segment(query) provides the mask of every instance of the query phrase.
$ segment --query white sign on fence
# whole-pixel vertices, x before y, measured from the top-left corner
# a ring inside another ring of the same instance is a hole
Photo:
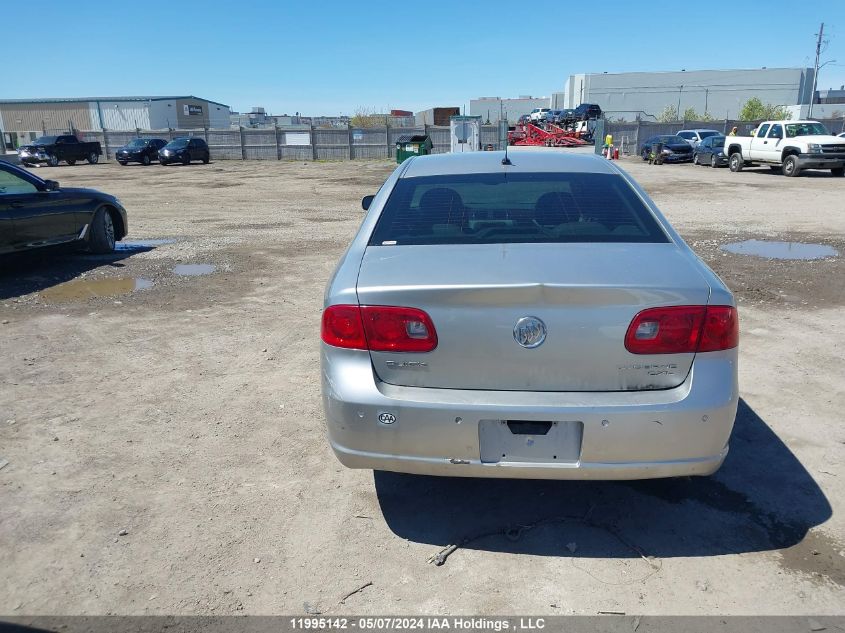
[[[293,145],[306,146],[310,145],[310,132],[286,132],[284,135],[284,145]]]

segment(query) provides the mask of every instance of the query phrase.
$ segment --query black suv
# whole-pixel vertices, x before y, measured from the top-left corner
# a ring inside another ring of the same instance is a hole
[[[600,118],[602,114],[601,108],[595,104],[582,103],[573,110],[571,117],[577,121]]]
[[[158,160],[158,153],[168,142],[162,139],[144,139],[138,138],[131,141],[116,152],[116,159],[118,163],[125,166],[129,162],[139,162],[146,166],[151,164],[152,160]]]
[[[203,139],[195,137],[182,137],[174,139],[161,149],[158,153],[159,161],[161,165],[177,162],[187,165],[194,160],[200,160],[206,164],[210,161],[210,154],[208,146]]]

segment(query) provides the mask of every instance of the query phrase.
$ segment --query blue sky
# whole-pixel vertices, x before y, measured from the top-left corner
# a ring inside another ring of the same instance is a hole
[[[264,106],[271,114],[350,114],[358,108],[419,110],[438,105],[468,105],[470,99],[480,96],[548,95],[561,90],[569,74],[584,72],[812,66],[819,23],[824,21],[828,46],[821,60],[838,59],[820,71],[819,89],[845,85],[845,0],[815,0],[811,3],[742,1],[674,2],[605,0],[598,4],[538,1],[485,3],[395,0],[391,2],[309,2],[215,0],[51,1],[5,0],[6,52],[27,43],[26,50],[7,58],[2,96],[9,98],[191,94],[231,105],[233,109],[246,111],[252,106]],[[658,25],[666,27],[666,50],[647,43]],[[542,7],[542,14],[529,15],[528,7]]]

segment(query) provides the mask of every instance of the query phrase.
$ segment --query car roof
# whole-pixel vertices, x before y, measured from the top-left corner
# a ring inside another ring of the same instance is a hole
[[[454,175],[479,173],[500,173],[505,170],[510,173],[553,172],[569,172],[614,174],[618,173],[607,160],[594,154],[581,154],[542,150],[520,150],[507,152],[511,165],[503,166],[502,161],[505,155],[504,151],[485,151],[429,155],[411,158],[401,177],[408,178],[441,175]]]
[[[694,128],[690,129],[685,129],[680,131],[685,132],[715,132],[719,134],[721,134],[722,133],[718,130],[710,128]]]

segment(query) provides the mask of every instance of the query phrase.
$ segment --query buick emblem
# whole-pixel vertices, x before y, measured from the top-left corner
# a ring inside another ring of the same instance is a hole
[[[544,341],[546,337],[546,327],[543,321],[536,317],[531,316],[527,316],[519,319],[516,323],[513,330],[513,335],[516,342],[521,346],[528,349],[532,349],[541,345]]]

